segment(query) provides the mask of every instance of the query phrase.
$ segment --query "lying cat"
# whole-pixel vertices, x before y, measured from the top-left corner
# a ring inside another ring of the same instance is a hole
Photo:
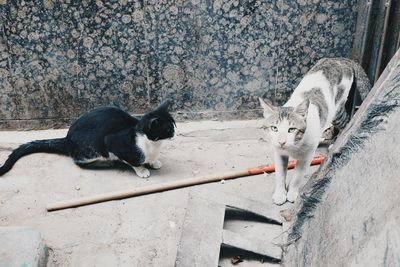
[[[139,177],[145,178],[150,176],[150,172],[144,165],[148,165],[152,168],[159,169],[162,165],[158,158],[162,142],[162,140],[172,138],[175,133],[175,121],[168,111],[169,102],[166,101],[153,111],[147,113],[139,119],[134,117],[123,111],[114,107],[102,107],[91,110],[85,113],[72,124],[65,138],[33,141],[20,146],[11,153],[5,163],[0,169],[0,177],[10,170],[18,159],[29,154],[41,152],[61,154],[71,156],[76,164],[82,167],[95,167],[110,163],[116,160],[121,161],[131,166]]]
[[[348,121],[348,115],[345,109],[345,105],[350,89],[354,85],[363,98],[370,89],[370,85],[366,74],[358,64],[348,59],[340,58],[336,59],[322,59],[306,74],[294,91],[287,103],[280,107],[275,107],[259,98],[260,102],[264,110],[264,127],[270,136],[274,152],[274,158],[276,169],[276,183],[272,201],[280,206],[287,201],[294,202],[298,195],[301,182],[306,173],[324,131],[332,124],[343,128],[344,121]],[[297,160],[297,164],[293,177],[288,185],[288,192],[286,188],[287,167],[289,156]]]

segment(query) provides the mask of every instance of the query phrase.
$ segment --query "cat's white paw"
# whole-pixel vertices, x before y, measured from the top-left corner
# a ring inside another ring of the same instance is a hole
[[[151,168],[155,169],[159,169],[163,166],[162,165],[161,161],[157,160],[156,161],[150,164]]]
[[[287,192],[275,192],[273,195],[273,202],[278,205],[281,205],[285,203],[287,198],[286,193]]]
[[[295,201],[299,194],[299,191],[294,189],[293,190],[289,190],[288,194],[287,195],[287,199],[288,201],[293,203]]]
[[[142,166],[138,167],[133,167],[137,175],[142,178],[148,178],[150,175],[150,171],[146,168]]]

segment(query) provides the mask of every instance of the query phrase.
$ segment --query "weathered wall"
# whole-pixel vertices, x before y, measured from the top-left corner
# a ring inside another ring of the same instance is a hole
[[[101,105],[116,105],[134,113],[141,113],[166,98],[174,99],[174,111],[184,113],[183,118],[207,117],[244,118],[254,115],[254,109],[258,109],[257,97],[263,95],[282,102],[312,64],[321,57],[350,56],[356,17],[356,0],[338,1],[319,0],[275,1],[238,0],[146,1],[133,0],[105,1],[56,1],[52,0],[32,1],[0,0],[1,19],[0,24],[0,128],[38,126],[51,126],[58,121],[61,125],[89,108]]]
[[[284,266],[400,266],[400,196],[399,192],[400,184],[399,173],[400,151],[400,50],[373,89],[361,108],[362,112],[356,114],[349,129],[337,141],[332,149],[333,153],[318,174],[314,175],[306,185],[302,193],[302,197],[297,206],[297,215],[293,222],[293,226],[289,235],[288,245],[284,258]]]

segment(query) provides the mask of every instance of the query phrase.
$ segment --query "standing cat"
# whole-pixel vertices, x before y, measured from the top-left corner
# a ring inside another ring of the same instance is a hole
[[[159,153],[161,148],[162,140],[172,138],[175,132],[175,121],[168,111],[169,102],[166,101],[153,111],[147,113],[139,119],[134,117],[123,111],[114,107],[104,107],[96,108],[85,113],[72,124],[65,138],[42,140],[33,141],[20,146],[12,152],[4,164],[0,169],[0,176],[4,174],[10,170],[18,159],[29,154],[41,152],[61,154],[71,156],[76,164],[82,167],[94,167],[111,163],[116,160],[126,163],[131,166],[139,177],[145,178],[150,176],[150,171],[144,167],[145,164],[155,169],[159,169],[162,165],[158,158]]]
[[[276,170],[276,183],[272,201],[280,206],[287,201],[294,202],[298,195],[301,182],[306,173],[324,131],[332,124],[340,128],[344,128],[344,122],[348,122],[348,115],[345,109],[345,104],[351,88],[355,85],[355,89],[364,99],[371,86],[365,73],[358,64],[348,59],[338,58],[336,59],[322,59],[306,74],[294,91],[287,103],[280,107],[275,107],[259,98],[264,111],[264,127],[271,137],[271,142],[273,147]],[[297,159],[297,164],[287,190],[286,185],[287,168],[289,156]]]

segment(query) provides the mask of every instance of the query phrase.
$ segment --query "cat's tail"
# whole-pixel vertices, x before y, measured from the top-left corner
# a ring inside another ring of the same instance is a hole
[[[42,152],[49,153],[54,153],[59,154],[68,155],[68,152],[66,148],[66,138],[59,138],[57,139],[38,140],[27,143],[21,145],[12,152],[9,156],[4,165],[0,167],[0,176],[1,176],[8,172],[21,157],[34,153],[38,153]]]
[[[372,87],[371,83],[365,71],[361,65],[355,62],[353,62],[352,66],[355,79],[354,80],[354,84],[362,102],[364,100],[371,89]]]
[[[354,104],[358,105],[362,103],[368,94],[372,87],[369,79],[367,75],[362,66],[358,63],[352,60],[344,58],[341,58],[342,61],[347,62],[346,64],[352,69],[353,73],[353,78],[354,76],[353,83],[351,89],[349,93],[352,97],[348,97],[347,99],[351,99],[352,101],[347,101],[345,105],[340,109],[338,111],[332,123],[334,127],[338,130],[342,130],[347,124],[349,122],[354,111],[353,102],[355,100]],[[357,99],[353,99],[354,96]]]

